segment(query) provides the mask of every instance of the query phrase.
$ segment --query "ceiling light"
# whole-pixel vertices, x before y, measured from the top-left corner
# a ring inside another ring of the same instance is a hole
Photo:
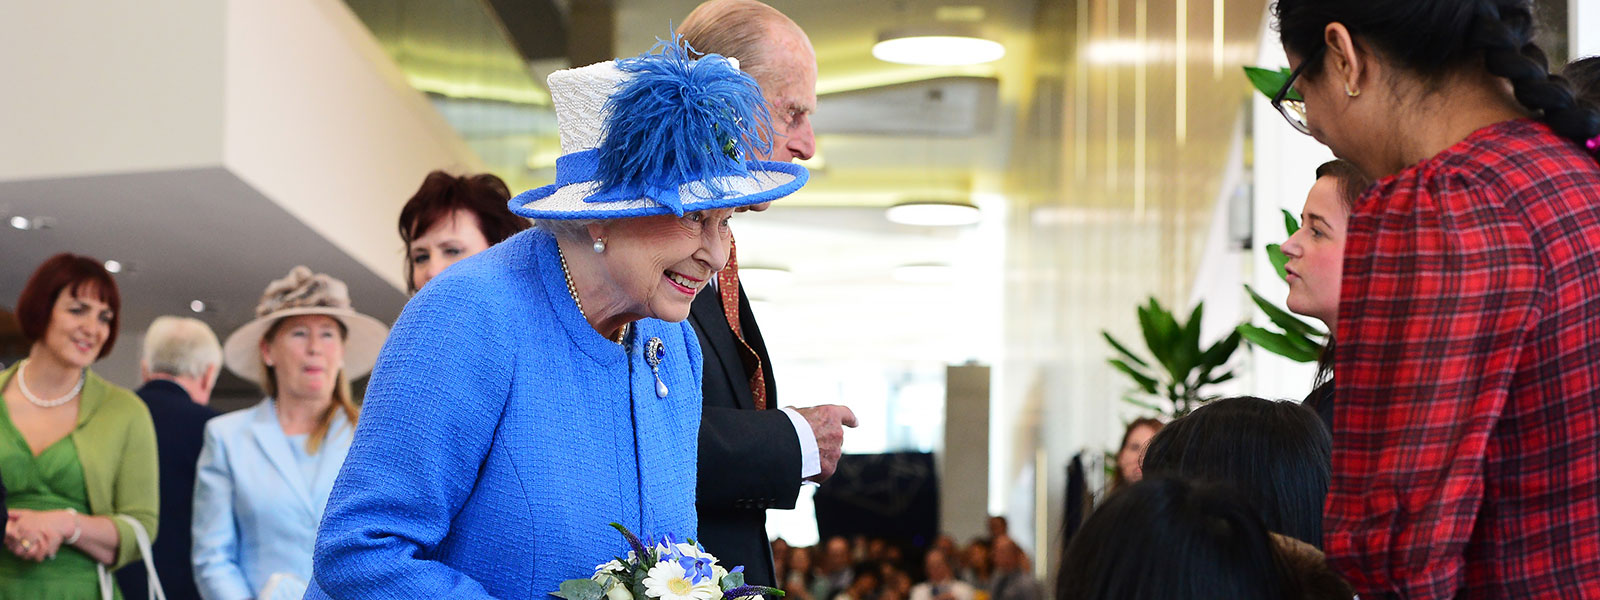
[[[205,302],[198,300],[193,300],[189,305],[190,311],[197,313],[202,313],[207,309]]]
[[[10,218],[9,223],[13,228],[20,230],[27,230],[31,228],[30,220],[22,216],[14,216]]]
[[[123,265],[119,261],[113,260],[108,260],[103,263],[105,268],[109,273],[116,274],[121,273],[123,269]]]
[[[897,282],[915,284],[941,284],[954,282],[956,278],[956,269],[950,265],[937,263],[904,265],[894,268],[891,274],[892,279]]]
[[[900,224],[918,226],[960,226],[978,223],[982,217],[981,211],[971,203],[940,201],[912,201],[898,204],[887,209],[886,216],[890,221]]]
[[[973,65],[996,61],[1005,56],[1005,47],[999,42],[980,36],[975,27],[952,24],[943,24],[935,26],[897,29],[884,31],[872,49],[873,56],[883,61],[904,64],[942,66]]]

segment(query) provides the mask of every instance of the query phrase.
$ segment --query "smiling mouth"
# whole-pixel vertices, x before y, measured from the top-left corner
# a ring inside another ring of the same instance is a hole
[[[94,342],[86,340],[74,340],[73,343],[76,348],[85,353],[91,352],[95,346]]]
[[[666,279],[682,292],[692,296],[707,283],[707,279],[696,279],[671,270],[663,271]]]

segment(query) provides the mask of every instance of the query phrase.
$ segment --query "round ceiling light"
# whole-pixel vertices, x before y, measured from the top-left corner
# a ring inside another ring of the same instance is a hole
[[[898,204],[887,209],[886,216],[890,221],[901,224],[916,226],[963,226],[978,223],[982,217],[981,211],[974,205],[962,202],[926,201],[915,201]]]
[[[974,28],[949,25],[935,27],[907,28],[886,31],[879,35],[879,40],[872,48],[873,56],[883,61],[909,65],[950,66],[973,65],[997,61],[1005,56],[1005,47],[996,41],[982,37]]]
[[[106,260],[104,263],[104,267],[106,271],[112,274],[118,274],[122,272],[124,266],[119,261],[113,260]]]

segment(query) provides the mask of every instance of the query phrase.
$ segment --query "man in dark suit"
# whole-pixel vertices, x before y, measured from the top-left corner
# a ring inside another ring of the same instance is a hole
[[[145,335],[141,368],[144,385],[136,392],[148,406],[157,436],[160,477],[160,514],[162,526],[152,546],[153,562],[168,600],[199,599],[190,560],[192,503],[197,461],[203,445],[203,433],[206,422],[219,414],[207,406],[220,371],[222,350],[214,333],[206,324],[196,319],[164,316],[154,321]],[[117,577],[125,598],[147,598],[147,577],[143,562],[135,562],[118,571]]]
[[[793,509],[803,482],[821,482],[832,475],[841,452],[844,427],[855,427],[855,417],[848,408],[835,405],[777,410],[776,389],[766,346],[742,286],[737,283],[736,247],[724,272],[693,301],[690,317],[704,354],[703,390],[704,408],[700,433],[697,502],[700,542],[726,566],[744,565],[749,584],[776,585],[772,556],[765,529],[766,508]],[[694,9],[678,30],[695,51],[739,58],[741,69],[756,79],[770,107],[775,138],[765,159],[779,161],[810,158],[815,148],[809,116],[815,110],[816,59],[808,37],[790,18],[756,0],[711,0]],[[749,210],[765,210],[765,204]]]

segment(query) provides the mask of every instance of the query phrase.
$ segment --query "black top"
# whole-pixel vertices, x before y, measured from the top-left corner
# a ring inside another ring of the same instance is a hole
[[[1333,432],[1334,404],[1334,382],[1330,379],[1317,386],[1303,401],[1303,405],[1311,408],[1316,412],[1330,432]]]
[[[195,585],[190,557],[192,504],[198,460],[203,444],[204,427],[207,421],[220,414],[208,407],[196,404],[182,387],[168,380],[151,380],[135,392],[147,404],[156,433],[160,478],[160,513],[162,526],[152,545],[152,558],[166,596],[170,600],[199,599],[200,595]],[[146,575],[143,562],[134,562],[116,572],[124,598],[147,598]]]

